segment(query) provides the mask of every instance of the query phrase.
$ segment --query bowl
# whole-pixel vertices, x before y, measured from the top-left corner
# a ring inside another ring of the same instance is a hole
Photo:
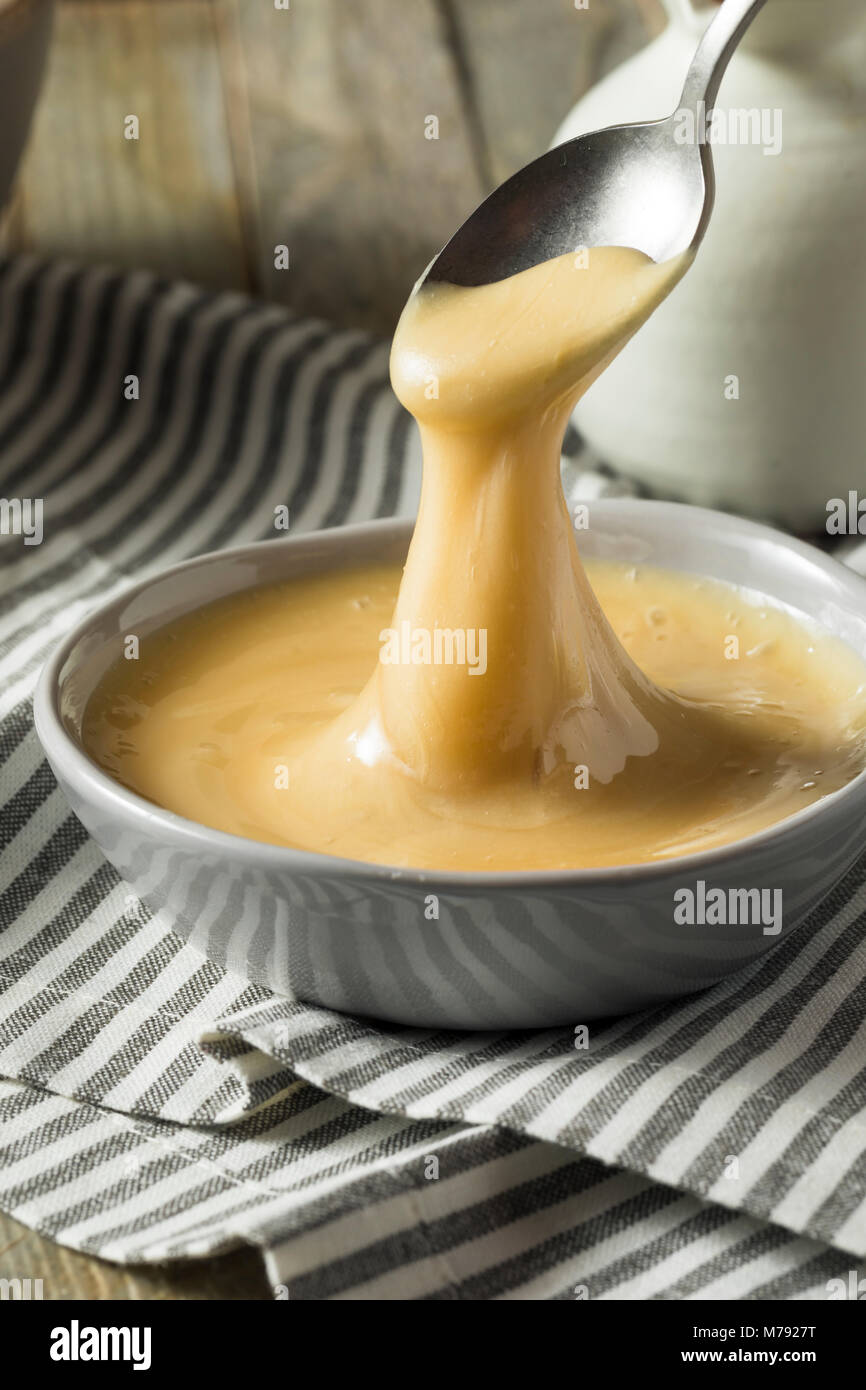
[[[357,563],[403,562],[411,535],[411,522],[387,520],[270,541],[202,556],[143,581],[91,614],[66,637],[41,673],[35,700],[35,728],[70,806],[114,866],[151,910],[166,912],[175,931],[219,964],[273,990],[338,1010],[419,1026],[491,1029],[571,1025],[647,1007],[712,985],[762,956],[798,927],[847,871],[861,851],[866,799],[866,774],[782,822],[733,844],[666,861],[615,868],[533,872],[447,872],[391,868],[260,843],[204,827],[154,805],[113,781],[82,750],[81,723],[88,698],[118,650],[118,636],[134,631],[141,636],[203,604],[254,586]],[[589,529],[580,533],[583,554],[705,575],[760,592],[842,639],[866,660],[866,581],[810,546],[755,522],[679,504],[626,499],[592,503]],[[775,936],[758,924],[683,926],[674,921],[675,892],[699,884],[724,889],[782,889],[783,925]],[[438,920],[429,907],[431,895],[438,901]]]

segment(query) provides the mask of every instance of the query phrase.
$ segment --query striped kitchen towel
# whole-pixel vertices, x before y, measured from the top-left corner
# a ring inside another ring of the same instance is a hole
[[[33,735],[30,702],[36,675],[55,642],[89,609],[141,576],[197,552],[271,536],[274,505],[288,502],[296,531],[415,509],[421,468],[415,432],[387,388],[387,345],[230,294],[214,294],[149,276],[17,258],[0,265],[0,495],[44,499],[42,543],[0,536],[0,1208],[63,1244],[121,1262],[153,1261],[218,1252],[247,1242],[260,1248],[277,1298],[826,1299],[866,1259],[866,866],[856,867],[809,923],[764,959],[702,995],[593,1027],[589,1050],[576,1052],[568,1030],[493,1035],[411,1029],[352,1019],[271,994],[205,959],[134,898],[68,811]],[[574,498],[624,490],[572,444],[565,480]],[[861,547],[845,557],[864,568]]]

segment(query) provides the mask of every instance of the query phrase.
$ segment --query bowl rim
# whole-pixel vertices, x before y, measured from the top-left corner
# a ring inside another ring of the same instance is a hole
[[[47,757],[77,791],[119,820],[152,834],[159,829],[176,845],[254,862],[261,870],[392,883],[492,889],[537,887],[593,889],[680,876],[687,879],[774,845],[851,802],[866,799],[866,768],[842,787],[788,817],[750,835],[714,848],[659,860],[593,868],[522,870],[483,870],[427,869],[374,863],[261,841],[206,826],[157,805],[122,785],[101,769],[65,727],[59,711],[60,673],[74,646],[86,635],[88,629],[116,605],[126,603],[155,584],[182,573],[219,562],[231,563],[260,555],[265,547],[298,550],[330,547],[344,559],[351,554],[353,543],[375,535],[411,538],[415,518],[389,517],[258,541],[198,555],[140,579],[85,615],[64,637],[44,664],[36,685],[33,704],[35,730]],[[839,585],[859,611],[866,611],[866,579],[815,546],[764,523],[707,508],[672,501],[630,497],[587,500],[590,511],[619,515],[627,525],[628,515],[653,509],[662,525],[664,516],[762,539],[803,559]]]

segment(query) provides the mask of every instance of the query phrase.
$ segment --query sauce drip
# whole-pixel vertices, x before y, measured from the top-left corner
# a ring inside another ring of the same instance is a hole
[[[395,392],[420,423],[424,455],[423,497],[404,573],[376,568],[321,576],[219,602],[143,641],[139,662],[118,662],[89,703],[84,728],[85,745],[108,771],[145,796],[195,820],[256,838],[389,865],[449,869],[540,869],[645,862],[729,842],[771,824],[850,780],[863,766],[866,670],[852,651],[780,611],[721,585],[662,572],[596,564],[590,586],[558,478],[561,441],[573,405],[686,270],[686,257],[659,266],[629,248],[601,248],[542,264],[499,283],[472,289],[426,283],[409,301],[395,335],[390,368]]]

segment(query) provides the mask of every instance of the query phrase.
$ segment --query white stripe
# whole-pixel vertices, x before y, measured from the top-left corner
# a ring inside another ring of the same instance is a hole
[[[739,1243],[762,1229],[761,1223],[751,1217],[744,1215],[730,1220],[719,1228],[713,1229],[680,1246],[675,1240],[673,1252],[666,1257],[660,1257],[651,1267],[635,1273],[631,1278],[627,1277],[603,1295],[604,1299],[629,1301],[650,1299],[686,1280],[704,1265],[723,1257]],[[698,1217],[704,1208],[695,1200],[691,1219]]]
[[[481,1086],[484,1094],[470,1103],[460,1104],[460,1114],[469,1122],[478,1124],[495,1123],[525,1092],[536,1079],[543,1079],[549,1070],[550,1060],[531,1061],[536,1054],[544,1051],[562,1035],[559,1029],[532,1035],[523,1043],[515,1044],[498,1059],[483,1062],[477,1070],[464,1071],[420,1099],[406,1106],[407,1113],[421,1115],[439,1112],[445,1105],[457,1105],[462,1097]],[[465,1044],[447,1049],[449,1055],[458,1058],[465,1054]],[[505,1080],[506,1073],[517,1062],[517,1074]]]
[[[63,291],[74,275],[75,267],[65,262],[52,262],[45,273],[39,280],[34,320],[24,370],[17,374],[13,384],[8,387],[0,399],[0,430],[4,429],[14,418],[20,407],[37,393],[40,378],[45,368],[50,343],[60,316]]]
[[[359,477],[355,498],[345,518],[345,524],[368,519],[374,515],[382,488],[386,468],[389,462],[385,448],[398,408],[396,401],[389,387],[384,386],[377,396],[370,411],[362,444]]]
[[[125,477],[105,504],[89,513],[85,523],[87,535],[103,535],[135,518],[136,531],[146,543],[153,530],[151,510],[144,515],[140,509],[145,502],[151,502],[172,464],[196,406],[201,382],[201,368],[212,329],[228,316],[228,308],[220,298],[192,321],[190,336],[174,369],[178,382],[175,407],[148,458],[148,464],[134,475]],[[172,322],[157,325],[147,338],[151,372],[142,376],[140,400],[129,402],[128,427],[123,429],[96,454],[51,491],[46,501],[46,529],[52,515],[62,519],[118,468],[118,460],[136,447],[155,421],[158,402],[159,378],[164,366]],[[37,548],[38,554],[28,558],[28,579],[32,581],[48,571],[55,562],[50,539]],[[118,373],[117,390],[122,396],[123,384]],[[164,340],[159,340],[158,328],[164,328]]]
[[[387,356],[381,348],[373,348],[359,365],[341,370],[332,391],[329,402],[322,443],[322,451],[315,483],[305,503],[296,508],[296,520],[300,530],[308,530],[319,524],[339,496],[345,483],[345,471],[351,420],[359,397],[367,385],[382,378],[387,369]]]
[[[123,386],[117,363],[124,363],[130,349],[130,338],[136,313],[148,287],[148,276],[136,274],[124,287],[111,319],[110,330],[97,380],[88,404],[53,447],[50,455],[28,476],[31,493],[44,497],[46,545],[59,541],[59,547],[46,553],[53,562],[55,556],[62,558],[76,550],[75,537],[68,537],[64,531],[64,516],[54,511],[53,481],[68,471],[79,477],[87,466],[84,460],[96,459],[98,470],[91,485],[96,488],[101,477],[111,474],[111,450],[129,427],[129,422],[115,433],[110,443],[97,451],[97,443],[105,431]],[[14,616],[17,624],[26,623],[31,612],[39,613],[55,596],[50,592],[27,601]],[[26,583],[30,580],[32,556],[22,556],[14,571],[17,582]],[[32,449],[34,425],[31,421],[21,441],[22,452]],[[145,358],[155,350],[149,335],[141,342]],[[158,330],[154,330],[155,340],[159,341]]]
[[[190,1165],[179,1179],[176,1173],[113,1205],[109,1214],[94,1214],[62,1230],[63,1243],[78,1244],[114,1226],[119,1226],[167,1203],[175,1204],[175,1212],[160,1219],[144,1231],[99,1242],[100,1254],[106,1258],[123,1258],[124,1252],[140,1248],[145,1240],[148,1248],[176,1243],[179,1220],[188,1225],[214,1222],[226,1206],[249,1198],[258,1199],[247,1211],[231,1219],[230,1231],[237,1233],[255,1230],[266,1220],[269,1205],[271,1220],[338,1190],[346,1184],[346,1170],[370,1147],[370,1132],[361,1142],[353,1135],[303,1158],[297,1165],[291,1164],[289,1154],[285,1165],[262,1181],[239,1177],[224,1165],[228,1159],[235,1169],[262,1157],[262,1139],[244,1142],[221,1156],[221,1162],[211,1160],[204,1146],[197,1149],[195,1141],[205,1137],[184,1129],[182,1147],[170,1137],[147,1139],[154,1153],[182,1154]],[[180,1198],[213,1177],[227,1184],[229,1191],[200,1199],[192,1210]],[[302,1174],[315,1177],[318,1169],[339,1164],[341,1170],[294,1192],[284,1190],[289,1183],[296,1183]],[[393,1160],[381,1154],[362,1168],[366,1175],[385,1170]],[[280,1140],[280,1133],[267,1137],[270,1144]],[[106,1116],[121,1122],[124,1118],[107,1111]],[[100,1186],[106,1185],[111,1173],[101,1176]],[[62,1213],[63,1202],[52,1209]],[[332,1106],[335,1102],[328,1098],[324,1105]]]
[[[68,412],[83,383],[89,352],[96,329],[95,316],[98,303],[111,275],[109,268],[96,268],[81,279],[79,286],[77,310],[73,316],[71,333],[63,354],[61,373],[48,397],[4,450],[3,459],[4,471],[11,473],[31,450],[40,446]],[[74,453],[75,439],[81,428],[80,419],[53,451],[52,464],[56,463],[57,455]],[[32,472],[28,477],[28,496],[44,495],[34,488],[34,476]],[[132,276],[128,283],[132,286],[143,278]],[[105,355],[108,361],[114,360],[109,350]],[[109,340],[105,347],[117,346]],[[118,298],[124,294],[121,287]]]
[[[678,1183],[704,1150],[713,1135],[719,1134],[745,1100],[753,1101],[756,1093],[767,1096],[768,1110],[780,1104],[772,1090],[773,1077],[792,1059],[807,1050],[829,1015],[820,1016],[820,1010],[811,1003],[806,1009],[798,1013],[782,1036],[767,1051],[745,1063],[736,1074],[718,1084],[658,1155],[649,1170],[651,1176],[665,1175],[665,1181]],[[715,1055],[763,1017],[769,1006],[785,991],[809,978],[819,960],[858,915],[866,901],[866,887],[864,883],[819,934],[807,940],[782,977],[771,981],[767,989],[718,1026],[704,1044],[679,1058],[667,1086],[652,1077],[643,1090],[643,1115],[649,1114],[682,1079],[677,1071],[707,1072]],[[618,1151],[636,1131],[638,1124],[619,1125],[620,1115],[596,1137],[599,1155]],[[748,1147],[761,1161],[764,1170],[776,1155],[769,1143],[764,1143],[766,1124]],[[833,1011],[838,1002],[840,972],[836,972],[820,993]],[[713,1190],[730,1203],[732,1182],[722,1179]]]
[[[24,292],[24,282],[31,270],[37,267],[36,282],[44,265],[47,271],[47,265],[39,257],[23,254],[16,256],[0,279],[0,372],[6,373],[11,364],[11,355],[19,320],[22,310],[20,299]],[[29,283],[34,283],[31,277]]]
[[[13,797],[20,793],[44,761],[44,755],[32,727],[15,747],[6,761],[0,764],[2,771],[2,808],[6,807]],[[32,814],[37,814],[37,807]]]
[[[421,1051],[398,1065],[386,1060],[393,1047],[398,1051],[417,1046],[422,1035],[415,1033],[409,1038],[396,1038],[388,1047],[379,1042],[379,1054],[382,1060],[382,1073],[368,1082],[350,1086],[348,1092],[351,1102],[375,1109],[381,1107],[392,1111],[395,1107],[394,1098],[403,1090],[426,1083],[450,1062],[470,1058],[475,1051],[483,1049],[490,1044],[490,1036],[485,1034],[468,1035],[456,1046],[443,1048],[428,1054]],[[466,1090],[468,1075],[464,1074],[435,1091],[435,1105],[429,1096],[419,1101],[403,1101],[400,1106],[401,1112],[417,1118],[438,1117],[448,1101],[448,1089]],[[299,1070],[315,1083],[328,1087],[336,1071],[333,1062],[326,1066],[320,1066],[318,1057],[297,1064]],[[362,1059],[352,1044],[347,1050],[345,1069],[356,1066]]]
[[[407,438],[407,445],[402,479],[399,489],[395,515],[402,517],[414,517],[417,513],[421,489],[421,475],[422,471],[420,438],[417,426],[413,419]]]
[[[106,342],[97,384],[88,407],[50,457],[42,462],[32,475],[31,486],[34,492],[48,497],[56,479],[71,471],[78,476],[86,472],[92,486],[111,473],[114,456],[129,433],[140,429],[147,411],[143,409],[136,420],[136,409],[142,402],[128,402],[130,409],[127,421],[96,453],[93,447],[107,425],[116,405],[123,401],[125,368],[133,350],[132,334],[140,308],[152,286],[149,272],[135,272],[124,284],[114,311],[110,335]],[[179,285],[154,303],[137,346],[144,363],[139,368],[143,400],[147,402],[167,353],[172,329],[177,318],[184,309],[197,301],[198,295],[191,286]]]
[[[213,398],[196,452],[183,463],[183,480],[162,500],[160,493],[148,514],[146,529],[136,525],[111,549],[114,564],[124,565],[174,521],[197,496],[201,494],[198,520],[173,542],[163,544],[159,562],[160,568],[195,552],[211,531],[232,515],[235,498],[240,494],[246,481],[245,472],[247,458],[244,446],[229,475],[220,485],[210,476],[229,426],[237,382],[244,355],[262,332],[262,325],[257,318],[239,320],[232,331],[220,358]],[[266,352],[264,367],[278,367],[278,353],[285,350],[286,343],[276,339]],[[149,484],[156,475],[151,460],[142,472]],[[304,334],[299,330],[290,337],[289,342],[302,341]],[[249,402],[242,407],[250,419]]]
[[[826,1252],[826,1247],[804,1238],[789,1242],[768,1252],[758,1255],[746,1264],[741,1265],[708,1284],[689,1297],[689,1301],[739,1300],[752,1291],[787,1274],[819,1255]]]
[[[88,1011],[96,1010],[103,1020],[100,1032],[83,1054],[84,1061],[74,1060],[51,1077],[53,1089],[63,1090],[64,1077],[71,1090],[76,1083],[70,1080],[92,1059],[95,1072],[106,1060],[106,1050],[100,1046],[103,1034],[129,1029],[133,1015],[138,1025],[147,1006],[147,997],[131,1006],[103,997],[115,986],[127,977],[155,944],[147,930],[139,930],[122,946],[115,949],[87,979],[86,983],[77,985],[74,992],[56,982],[64,971],[69,970],[102,935],[112,930],[118,919],[118,909],[124,886],[120,883],[71,936],[62,939],[9,987],[4,998],[4,1012],[8,1018],[16,1009],[25,1006],[35,993],[44,991],[57,995],[27,1027],[0,1052],[0,1068],[14,1072],[19,1061],[23,1064],[36,1057]],[[126,1016],[118,1023],[115,1018],[120,1011]],[[196,963],[190,959],[189,968],[194,969]],[[183,965],[175,963],[180,975]]]
[[[399,1176],[395,1174],[395,1195],[368,1202],[270,1249],[267,1262],[275,1283],[291,1282],[328,1264],[349,1257],[374,1244],[416,1227],[418,1218],[414,1192],[407,1193]],[[449,1168],[461,1163],[461,1150],[467,1141],[465,1133],[445,1136],[428,1145],[428,1154],[408,1162],[423,1165],[425,1157],[435,1156],[439,1162],[439,1178],[424,1180],[424,1220],[430,1224],[558,1169],[571,1158],[553,1146],[532,1146],[449,1175]],[[400,1166],[405,1173],[406,1165],[401,1155]]]
[[[448,1283],[456,1285],[480,1275],[492,1267],[521,1256],[603,1212],[607,1212],[648,1185],[641,1180],[630,1181],[618,1173],[609,1180],[485,1233],[476,1233],[469,1239],[447,1250]],[[337,1296],[341,1299],[368,1299],[419,1298],[445,1287],[438,1258],[392,1269]],[[499,1296],[502,1300],[544,1297],[546,1292],[567,1282],[588,1283],[591,1297],[591,1274],[608,1262],[614,1243],[622,1238],[620,1234],[570,1255],[531,1281],[524,1281]],[[643,1241],[648,1224],[655,1228],[656,1215],[631,1227],[628,1233]],[[417,1221],[426,1222],[426,1190],[417,1192]]]
[[[256,369],[250,401],[242,402],[243,426],[236,461],[216,491],[203,499],[196,521],[189,525],[180,539],[164,549],[162,563],[167,565],[210,544],[210,536],[231,516],[236,522],[231,539],[232,546],[254,539],[264,528],[265,515],[273,522],[273,505],[285,500],[278,482],[278,473],[267,481],[268,495],[257,500],[248,516],[238,513],[238,505],[264,452],[272,411],[284,408],[284,403],[273,400],[278,375],[288,356],[295,352],[312,334],[302,326],[279,334],[267,345]],[[202,465],[198,472],[191,472],[186,483],[169,501],[167,512],[175,516],[202,485],[202,475],[212,468],[229,427],[229,416],[241,363],[233,357],[224,364],[226,379],[217,393],[221,408],[212,416],[200,452]],[[262,325],[255,323],[256,333]]]
[[[22,826],[0,857],[0,893],[4,891],[25,872],[29,865],[69,815],[68,805],[59,788],[55,788],[26,824]],[[40,907],[34,912],[34,899],[27,903],[15,921],[15,945],[16,949],[45,925],[47,911],[58,909],[81,885],[98,864],[102,862],[94,842],[89,842],[77,850],[63,870],[64,881],[68,875],[75,880],[74,885],[65,881],[62,895],[53,881],[40,885],[38,896]],[[4,956],[11,947],[12,939],[7,926],[0,937],[0,947]],[[82,862],[82,856],[86,856],[86,864]]]
[[[590,1151],[607,1162],[622,1151],[687,1077],[710,1075],[714,1059],[759,1020],[777,999],[808,976],[816,963],[829,949],[829,932],[836,936],[844,930],[846,909],[842,909],[824,931],[813,937],[780,977],[770,979],[764,990],[746,1000],[674,1059],[665,1062],[639,1085],[607,1123],[594,1134]],[[713,1092],[675,1133],[648,1170],[653,1177],[664,1173],[664,1181],[676,1184],[689,1165],[704,1149],[710,1136],[717,1133],[754,1086],[743,1086],[737,1077],[718,1082]],[[755,1086],[775,1074],[784,1063],[775,1047],[744,1068],[756,1078]],[[707,1111],[717,1114],[719,1122],[707,1125]],[[866,884],[856,896],[866,896]]]
[[[863,1067],[866,1026],[865,1020],[848,1045],[833,1061],[814,1076],[790,1098],[780,1103],[748,1145],[738,1152],[740,1180],[747,1191],[743,1200],[748,1200],[751,1174],[764,1174],[777,1155],[782,1155],[802,1130]],[[790,1225],[799,1230],[807,1226],[809,1215],[841,1180],[847,1170],[866,1149],[866,1124],[861,1113],[837,1131],[817,1160],[813,1161],[806,1173],[810,1176],[823,1169],[825,1188],[822,1198],[815,1202],[816,1188],[804,1188],[802,1177],[774,1210],[773,1219],[777,1224]],[[796,1023],[798,1055],[807,1052],[809,1047],[801,1014]],[[817,1034],[826,1018],[812,1019],[812,1032]],[[707,1193],[712,1200],[722,1184],[718,1181]],[[809,1012],[819,1013],[819,999],[810,1002]],[[824,1128],[829,1129],[835,1122],[830,1115],[823,1119]],[[832,1184],[827,1183],[829,1168],[836,1168]],[[761,1081],[756,1080],[755,1091],[761,1090]],[[831,1148],[835,1157],[832,1163],[828,1154]]]
[[[863,1198],[839,1228],[834,1232],[833,1243],[843,1250],[855,1252],[859,1258],[866,1258],[866,1193]],[[863,1158],[863,1124],[862,1113],[850,1121],[849,1125],[860,1130],[859,1141],[861,1147],[851,1166],[856,1166],[860,1175],[860,1184],[862,1188]]]

